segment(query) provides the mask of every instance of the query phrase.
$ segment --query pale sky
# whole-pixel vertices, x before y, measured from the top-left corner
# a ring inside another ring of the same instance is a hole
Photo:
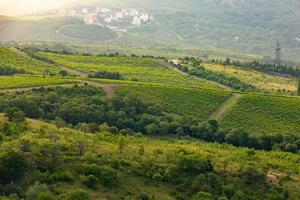
[[[15,16],[24,14],[28,14],[33,12],[42,11],[48,10],[60,7],[76,1],[79,1],[77,0],[0,0],[0,15],[8,15]]]

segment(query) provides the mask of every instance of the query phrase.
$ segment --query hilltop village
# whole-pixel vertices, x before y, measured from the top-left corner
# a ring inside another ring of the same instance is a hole
[[[154,21],[154,17],[148,13],[144,12],[134,9],[128,8],[116,9],[112,9],[104,7],[96,6],[98,7],[91,8],[69,9],[62,9],[58,11],[58,14],[65,17],[70,16],[77,16],[81,17],[86,25],[97,25],[109,28],[115,31],[123,32],[127,32],[128,28],[141,26],[143,24],[151,23]]]

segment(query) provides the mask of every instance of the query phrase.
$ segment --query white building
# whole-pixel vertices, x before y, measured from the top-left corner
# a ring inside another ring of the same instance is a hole
[[[111,16],[109,17],[104,18],[104,21],[108,23],[111,23],[113,19],[112,18]]]
[[[133,18],[133,21],[131,23],[134,25],[140,26],[142,21],[140,17],[136,16]]]
[[[295,40],[296,42],[300,42],[300,37],[296,37]]]
[[[85,8],[83,9],[82,10],[82,14],[88,14],[89,12],[90,11],[86,8]]]
[[[107,8],[101,8],[101,12],[104,13],[110,13],[111,11],[111,9]]]
[[[150,18],[149,14],[147,14],[143,13],[140,17],[140,18],[143,22],[147,22]]]
[[[137,10],[133,9],[129,10],[128,11],[129,15],[132,16],[137,16],[139,13]]]

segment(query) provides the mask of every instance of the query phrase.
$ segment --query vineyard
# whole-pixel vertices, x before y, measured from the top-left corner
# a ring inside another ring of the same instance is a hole
[[[285,97],[257,95],[250,95],[250,94],[242,97],[239,101],[227,114],[222,120],[222,124],[227,127],[236,128],[242,128],[252,133],[262,134],[277,133],[287,133],[300,134],[300,99],[298,98]]]
[[[39,55],[43,56],[58,63],[87,73],[100,71],[115,72],[120,74],[127,80],[143,82],[157,83],[184,86],[204,87],[209,88],[217,88],[216,84],[213,83],[204,79],[190,77],[187,75],[176,72],[162,65],[162,60],[150,58],[140,57],[114,56],[89,56],[67,55],[62,55],[46,53],[39,53]]]
[[[61,84],[74,83],[78,81],[71,79],[67,79],[56,77],[49,77],[31,76],[0,76],[0,89],[20,88],[29,87],[41,86],[54,85]]]
[[[142,99],[142,100],[154,103],[162,107],[165,111],[194,118],[199,120],[204,119],[212,112],[217,108],[230,96],[230,92],[222,91],[199,89],[191,89],[175,87],[162,86],[132,85],[121,86],[117,87],[119,88],[117,94],[123,96],[129,94],[137,97]]]
[[[11,67],[19,69],[23,69],[27,72],[25,73],[34,74],[44,74],[49,75],[58,74],[58,73],[60,69],[57,67],[49,65],[31,58],[25,55],[24,53],[14,49],[9,49],[0,47],[0,66],[7,67]]]
[[[246,83],[253,85],[257,88],[263,90],[267,90],[273,92],[280,92],[278,91],[293,93],[297,91],[297,80],[293,78],[288,78],[274,75],[270,75],[265,73],[252,70],[248,70],[233,66],[226,66],[218,64],[214,64],[206,63],[202,65],[207,69],[211,71],[221,73],[230,76],[235,77]]]

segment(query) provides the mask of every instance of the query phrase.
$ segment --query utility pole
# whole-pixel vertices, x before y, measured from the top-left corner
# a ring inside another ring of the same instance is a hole
[[[275,55],[275,64],[281,64],[281,53],[282,47],[281,49],[281,44],[278,40],[276,44]]]

